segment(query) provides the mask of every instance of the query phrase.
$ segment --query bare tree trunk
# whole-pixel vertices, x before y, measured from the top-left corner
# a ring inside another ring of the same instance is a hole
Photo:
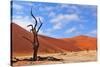
[[[37,55],[39,46],[38,35],[37,33],[33,35],[36,35],[34,37],[34,41],[36,41],[32,44],[34,44],[34,50],[33,48],[34,52],[33,57],[33,61],[36,61],[37,59]]]
[[[37,59],[37,55],[39,46],[38,48],[37,45],[34,49],[33,61],[36,61]]]

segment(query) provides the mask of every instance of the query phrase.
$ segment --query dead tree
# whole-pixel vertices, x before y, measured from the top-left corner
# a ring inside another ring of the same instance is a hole
[[[32,31],[33,37],[33,43],[32,41],[33,51],[34,51],[33,54],[33,61],[36,61],[37,59],[37,55],[39,46],[38,33],[42,25],[42,22],[41,22],[39,17],[40,26],[36,29],[38,22],[35,16],[33,15],[32,10],[31,8],[31,15],[35,21],[35,23],[34,28],[32,24],[31,24],[26,27],[31,27],[31,30],[29,31]]]

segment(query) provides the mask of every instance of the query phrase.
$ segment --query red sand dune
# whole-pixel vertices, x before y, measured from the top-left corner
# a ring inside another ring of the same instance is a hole
[[[96,40],[97,42],[96,38],[87,36],[79,35],[81,36],[77,36],[72,38],[67,39],[69,38],[62,39],[65,41],[75,42],[74,43],[74,45],[78,46],[81,50],[96,50],[97,47],[96,42],[97,44]]]
[[[85,36],[77,36],[72,38],[58,39],[45,36],[41,35],[39,35],[39,43],[40,41],[39,53],[51,53],[60,52],[69,51],[73,51],[88,50],[95,50],[96,48],[96,38],[89,37]],[[32,34],[24,29],[18,25],[14,23],[12,23],[12,32],[11,30],[12,34],[12,52],[13,56],[16,55],[28,55],[32,54],[32,43],[33,37],[32,39]]]

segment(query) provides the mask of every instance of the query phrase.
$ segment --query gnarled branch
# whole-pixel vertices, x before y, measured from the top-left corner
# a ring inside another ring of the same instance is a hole
[[[36,28],[37,24],[37,20],[33,14],[32,11],[32,7],[31,9],[31,15],[34,19],[35,20],[35,24],[34,29]]]
[[[38,29],[37,28],[37,32],[38,34],[39,30],[41,27],[43,23],[41,21],[39,17],[39,19],[40,25]]]

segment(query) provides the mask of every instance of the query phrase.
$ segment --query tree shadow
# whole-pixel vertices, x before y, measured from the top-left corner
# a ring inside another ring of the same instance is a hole
[[[37,61],[63,61],[63,59],[59,59],[52,56],[43,57],[39,56],[37,56]],[[33,58],[32,57],[28,58],[21,59],[17,58],[14,57],[12,61],[12,63],[15,63],[19,61],[29,61],[27,62],[33,61]]]

